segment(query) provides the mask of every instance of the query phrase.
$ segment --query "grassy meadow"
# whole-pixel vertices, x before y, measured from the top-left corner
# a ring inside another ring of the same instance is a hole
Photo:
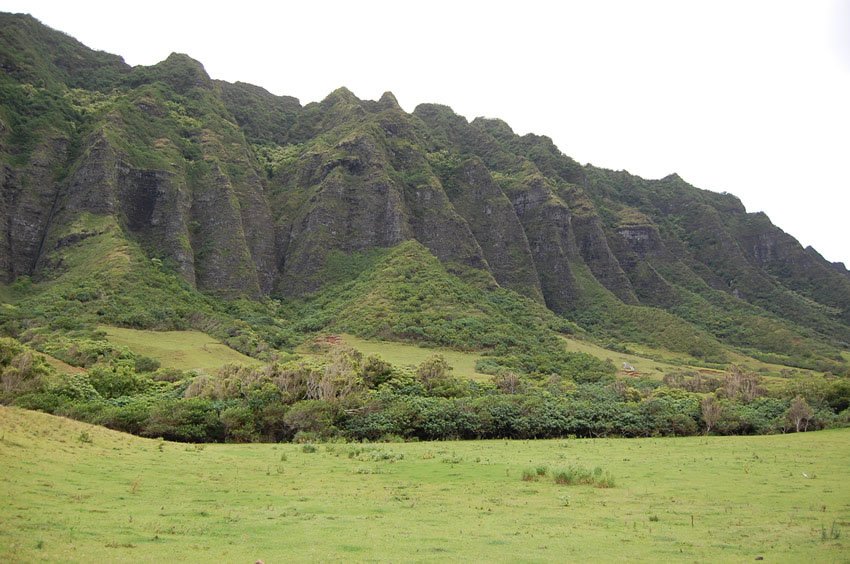
[[[105,326],[98,327],[106,333],[109,342],[126,347],[135,353],[157,359],[163,367],[185,370],[214,371],[226,364],[258,364],[257,360],[244,355],[209,335],[199,331],[154,331]],[[722,374],[722,371],[691,365],[694,360],[686,355],[634,344],[628,345],[634,352],[626,353],[610,350],[586,340],[561,337],[567,351],[586,353],[602,360],[611,360],[621,375],[625,374],[623,363],[631,364],[640,375],[660,380],[665,374],[685,370]],[[491,376],[476,371],[476,364],[482,357],[481,353],[459,351],[443,347],[424,347],[406,343],[364,339],[348,334],[341,334],[342,341],[367,356],[374,354],[397,366],[416,366],[433,354],[442,354],[453,368],[453,373],[457,376],[487,382]],[[729,350],[732,362],[770,378],[779,374],[784,367],[766,363]],[[71,373],[74,369],[55,359],[47,358],[60,371]],[[302,354],[311,354],[306,346],[300,348]],[[795,369],[795,372],[808,373],[811,371]]]
[[[140,330],[107,326],[98,327],[105,332],[109,341],[115,344],[125,346],[134,353],[159,360],[163,367],[184,370],[213,371],[226,364],[258,364],[257,360],[242,354],[203,332],[197,331],[158,331]]]
[[[0,561],[203,561],[252,562],[360,560],[397,561],[522,561],[609,560],[744,561],[825,562],[846,561],[850,552],[850,489],[846,488],[850,455],[850,429],[774,436],[530,441],[477,441],[437,443],[194,445],[143,439],[44,414],[2,407],[0,416]],[[556,484],[552,476],[570,466],[591,470],[599,466],[614,479],[613,488]]]
[[[362,339],[351,335],[341,335],[344,343],[358,350],[365,355],[378,355],[386,361],[398,366],[417,366],[433,354],[441,354],[453,368],[453,373],[457,376],[481,381],[490,380],[491,376],[477,372],[475,363],[483,357],[479,354],[442,348],[425,348],[403,343]]]

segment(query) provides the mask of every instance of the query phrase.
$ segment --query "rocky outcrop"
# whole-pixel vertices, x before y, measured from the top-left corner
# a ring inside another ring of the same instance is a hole
[[[578,256],[575,239],[571,226],[572,215],[565,203],[556,196],[543,177],[531,176],[521,185],[508,192],[517,215],[523,225],[540,280],[540,284],[547,307],[558,313],[567,313],[575,308],[579,299],[579,293],[573,270],[573,266]]]
[[[363,101],[342,87],[320,102],[306,105],[247,84],[212,81],[199,61],[174,53],[158,65],[130,68],[117,57],[93,51],[27,17],[1,15],[0,52],[4,97],[0,104],[0,276],[6,282],[28,274],[38,279],[61,274],[61,256],[91,243],[98,229],[108,229],[110,244],[153,258],[200,290],[224,296],[302,296],[321,289],[336,258],[417,241],[449,269],[486,288],[497,284],[544,303],[555,312],[584,322],[616,310],[611,320],[625,319],[637,304],[659,307],[723,336],[762,333],[765,343],[779,319],[799,341],[815,334],[836,343],[850,342],[850,274],[773,226],[764,214],[748,214],[737,197],[695,189],[675,173],[657,181],[580,164],[561,153],[549,137],[518,135],[502,120],[478,118],[471,122],[444,106],[424,104],[408,115],[389,91],[376,101]]]
[[[280,243],[279,279],[275,288],[282,294],[295,295],[316,290],[322,285],[319,274],[325,266],[328,254],[334,251],[353,252],[394,245],[412,236],[412,230],[403,211],[404,194],[382,174],[382,159],[370,159],[377,149],[368,138],[341,144],[333,154],[304,154],[290,175],[281,175],[281,181],[289,184],[285,189],[277,189],[273,206],[278,213],[277,223]],[[300,180],[308,181],[307,185],[300,184]]]
[[[0,265],[7,281],[13,280],[20,275],[32,275],[41,252],[59,190],[58,173],[60,169],[56,165],[67,162],[68,142],[64,137],[50,137],[43,140],[32,153],[28,163],[21,169],[16,170],[7,164],[0,169],[0,187],[2,194],[0,209],[5,226],[0,254]]]
[[[630,281],[612,250],[601,219],[597,214],[593,205],[582,189],[574,185],[567,185],[558,192],[573,212],[572,225],[581,258],[589,268],[595,279],[626,304],[634,304],[639,303]]]
[[[387,98],[373,109],[377,112],[371,124],[352,134],[341,133],[333,146],[322,150],[317,147],[304,151],[292,166],[279,172],[272,184],[273,207],[278,213],[277,221],[280,244],[280,276],[276,287],[282,294],[295,295],[316,290],[322,285],[320,274],[330,253],[337,251],[348,253],[395,245],[404,240],[417,239],[442,260],[472,268],[487,269],[482,251],[464,220],[453,208],[439,181],[429,169],[423,155],[412,147],[413,131],[402,112]],[[348,91],[339,91],[323,103],[332,117],[341,114],[338,104],[348,107],[354,102]],[[334,118],[329,121],[319,120],[321,127],[330,129],[329,137],[344,124]],[[355,111],[354,119],[359,121],[365,114]]]
[[[443,182],[454,207],[466,221],[483,252],[489,268],[498,283],[538,301],[544,301],[538,275],[525,232],[511,202],[493,181],[489,171],[479,158],[471,158],[466,161]]]
[[[191,204],[191,195],[183,177],[165,171],[149,170],[139,170],[122,163],[119,167],[118,190],[121,206],[121,216],[123,225],[155,255],[164,258],[170,259],[181,277],[192,285],[196,284],[194,261],[194,254],[190,241],[189,229]]]
[[[768,217],[762,213],[743,214],[729,226],[752,263],[774,276],[789,288],[804,295],[810,296],[822,304],[836,309],[845,323],[850,323],[850,288],[847,284],[847,270],[831,264],[811,248],[804,249],[798,241],[772,224]]]
[[[612,230],[609,240],[620,265],[628,276],[632,287],[640,303],[661,307],[666,307],[675,304],[677,300],[675,289],[656,268],[654,262],[670,262],[671,257],[658,232],[657,227],[649,223],[642,224],[623,224]]]
[[[190,186],[192,191],[191,220],[194,228],[191,232],[192,247],[195,252],[195,267],[197,286],[201,289],[222,295],[246,295],[259,297],[261,293],[257,271],[248,247],[238,199],[229,178],[216,162],[198,164],[198,169]]]

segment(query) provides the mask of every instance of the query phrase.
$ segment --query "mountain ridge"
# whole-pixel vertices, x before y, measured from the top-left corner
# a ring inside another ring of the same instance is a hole
[[[107,239],[138,247],[144,255],[204,294],[228,298],[305,300],[328,287],[324,275],[334,253],[357,254],[416,241],[441,261],[448,273],[481,289],[500,285],[607,339],[649,342],[711,360],[722,360],[718,342],[796,365],[842,370],[841,352],[850,344],[850,274],[773,225],[764,213],[749,213],[735,196],[694,188],[674,173],[656,181],[581,164],[561,153],[549,137],[517,134],[503,120],[479,118],[470,121],[445,106],[423,103],[407,114],[389,91],[377,101],[362,101],[344,87],[304,106],[296,98],[274,95],[258,86],[212,80],[198,61],[176,52],[157,65],[130,67],[119,57],[94,51],[29,17],[3,14],[0,47],[2,103],[0,107],[0,215],[5,227],[0,247],[0,271],[9,285],[26,276],[41,286],[53,284],[71,271],[75,253]],[[646,325],[660,323],[676,328],[681,337]]]

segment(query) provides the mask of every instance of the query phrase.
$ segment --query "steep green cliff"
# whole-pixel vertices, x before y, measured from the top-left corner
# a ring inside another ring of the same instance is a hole
[[[727,362],[729,347],[766,360],[822,370],[846,371],[841,352],[850,344],[850,274],[776,228],[764,214],[749,214],[734,196],[697,189],[675,175],[657,181],[583,165],[562,154],[548,137],[516,135],[503,121],[480,118],[470,122],[447,107],[425,104],[406,114],[389,92],[376,101],[363,101],[342,87],[320,102],[306,105],[248,84],[213,81],[199,62],[178,53],[151,67],[129,67],[118,57],[92,50],[25,15],[0,16],[0,278],[12,287],[14,315],[7,312],[6,331],[17,334],[54,316],[31,306],[47,295],[69,302],[90,320],[141,326],[196,326],[217,319],[246,319],[227,299],[248,298],[253,313],[270,307],[264,336],[251,336],[254,349],[287,341],[274,331],[305,332],[328,329],[461,347],[491,348],[510,345],[510,331],[529,331],[545,342],[562,329],[586,331],[603,340],[642,343],[688,354],[705,362]],[[157,315],[121,315],[115,304],[148,291],[159,301],[148,305]],[[393,278],[367,270],[390,267],[367,258],[393,248]],[[511,325],[518,304],[542,314],[541,322]],[[293,318],[309,317],[310,323],[279,319],[270,298],[282,300]],[[446,282],[428,287],[416,265]],[[98,287],[85,301],[72,298],[87,286]],[[423,288],[443,293],[437,305]],[[428,314],[410,317],[417,305]],[[126,282],[104,284],[99,276]]]

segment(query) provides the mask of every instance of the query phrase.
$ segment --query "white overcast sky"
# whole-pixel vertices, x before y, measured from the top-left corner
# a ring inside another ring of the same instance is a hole
[[[213,78],[257,84],[277,94],[296,96],[303,103],[320,100],[343,84],[361,98],[374,99],[390,89],[408,112],[423,102],[443,103],[470,119],[481,115],[504,119],[517,132],[550,135],[561,150],[579,161],[657,179],[675,171],[695,186],[739,195],[749,211],[765,211],[777,225],[831,260],[850,264],[850,32],[850,0],[564,1],[391,1],[211,2],[150,0],[143,2],[0,0],[0,11],[25,12],[95,48],[123,56],[129,64],[151,65],[177,51],[199,59]]]

